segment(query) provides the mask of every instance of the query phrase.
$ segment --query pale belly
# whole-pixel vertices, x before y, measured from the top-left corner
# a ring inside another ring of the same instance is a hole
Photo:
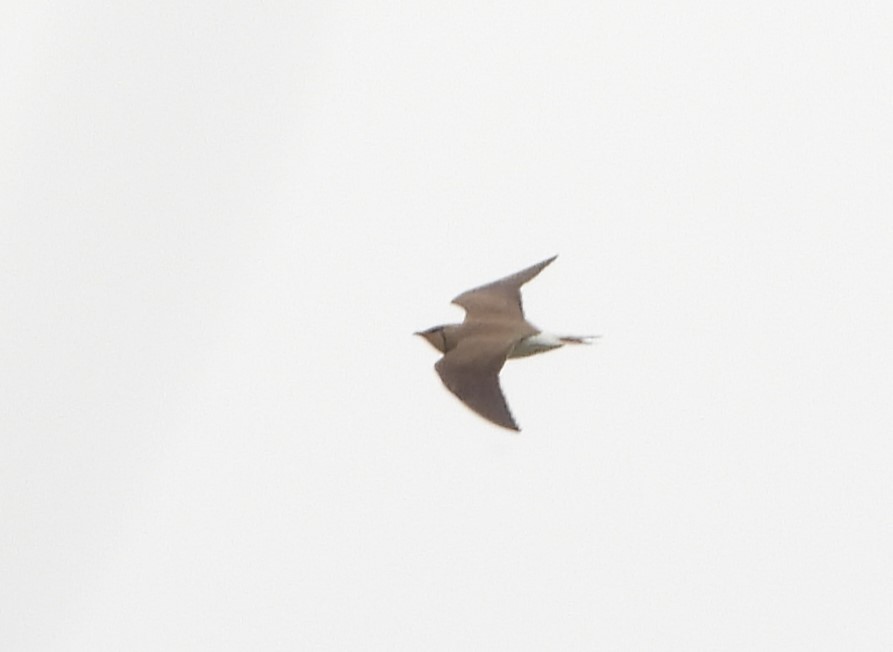
[[[560,338],[553,334],[542,332],[535,335],[525,338],[518,343],[511,352],[508,357],[513,358],[525,357],[558,348],[564,345]]]

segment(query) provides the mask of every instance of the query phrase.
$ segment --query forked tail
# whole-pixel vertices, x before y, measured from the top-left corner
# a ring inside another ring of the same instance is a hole
[[[565,344],[592,344],[594,340],[595,340],[601,337],[600,335],[591,335],[587,336],[563,336],[559,337],[560,341]]]

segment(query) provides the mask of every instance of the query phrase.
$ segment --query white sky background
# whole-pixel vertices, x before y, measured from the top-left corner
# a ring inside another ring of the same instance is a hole
[[[893,66],[889,48],[893,9],[885,2],[625,3],[173,3],[18,3],[0,10],[0,252],[0,429],[0,650],[33,650],[893,650],[893,377]],[[452,296],[557,253],[560,258],[524,290],[528,318],[548,330],[604,334],[600,344],[508,363],[502,384],[523,432],[516,436],[480,420],[446,392],[431,369],[438,355],[412,331],[462,318]]]

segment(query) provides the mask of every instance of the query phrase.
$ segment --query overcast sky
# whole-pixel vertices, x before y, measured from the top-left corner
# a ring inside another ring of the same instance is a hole
[[[0,10],[0,397],[0,649],[12,651],[471,650],[879,650],[893,650],[893,110],[892,7],[886,2],[165,2],[14,2]],[[432,368],[438,353],[411,332],[463,317],[454,295],[558,253],[559,258],[524,289],[527,317],[549,331],[604,335],[599,343],[509,362],[502,373],[504,391],[523,432],[514,435],[475,416],[444,389]]]

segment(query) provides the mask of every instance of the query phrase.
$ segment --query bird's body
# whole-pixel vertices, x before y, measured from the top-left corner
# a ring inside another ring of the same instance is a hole
[[[562,337],[545,333],[525,320],[521,303],[520,288],[556,258],[554,257],[499,280],[460,294],[452,302],[466,309],[466,317],[462,323],[434,327],[418,333],[444,355],[436,364],[435,368],[445,386],[470,408],[495,424],[514,430],[519,430],[508,408],[500,388],[498,375],[507,358],[524,357],[554,349],[570,343],[588,343],[589,337]]]

